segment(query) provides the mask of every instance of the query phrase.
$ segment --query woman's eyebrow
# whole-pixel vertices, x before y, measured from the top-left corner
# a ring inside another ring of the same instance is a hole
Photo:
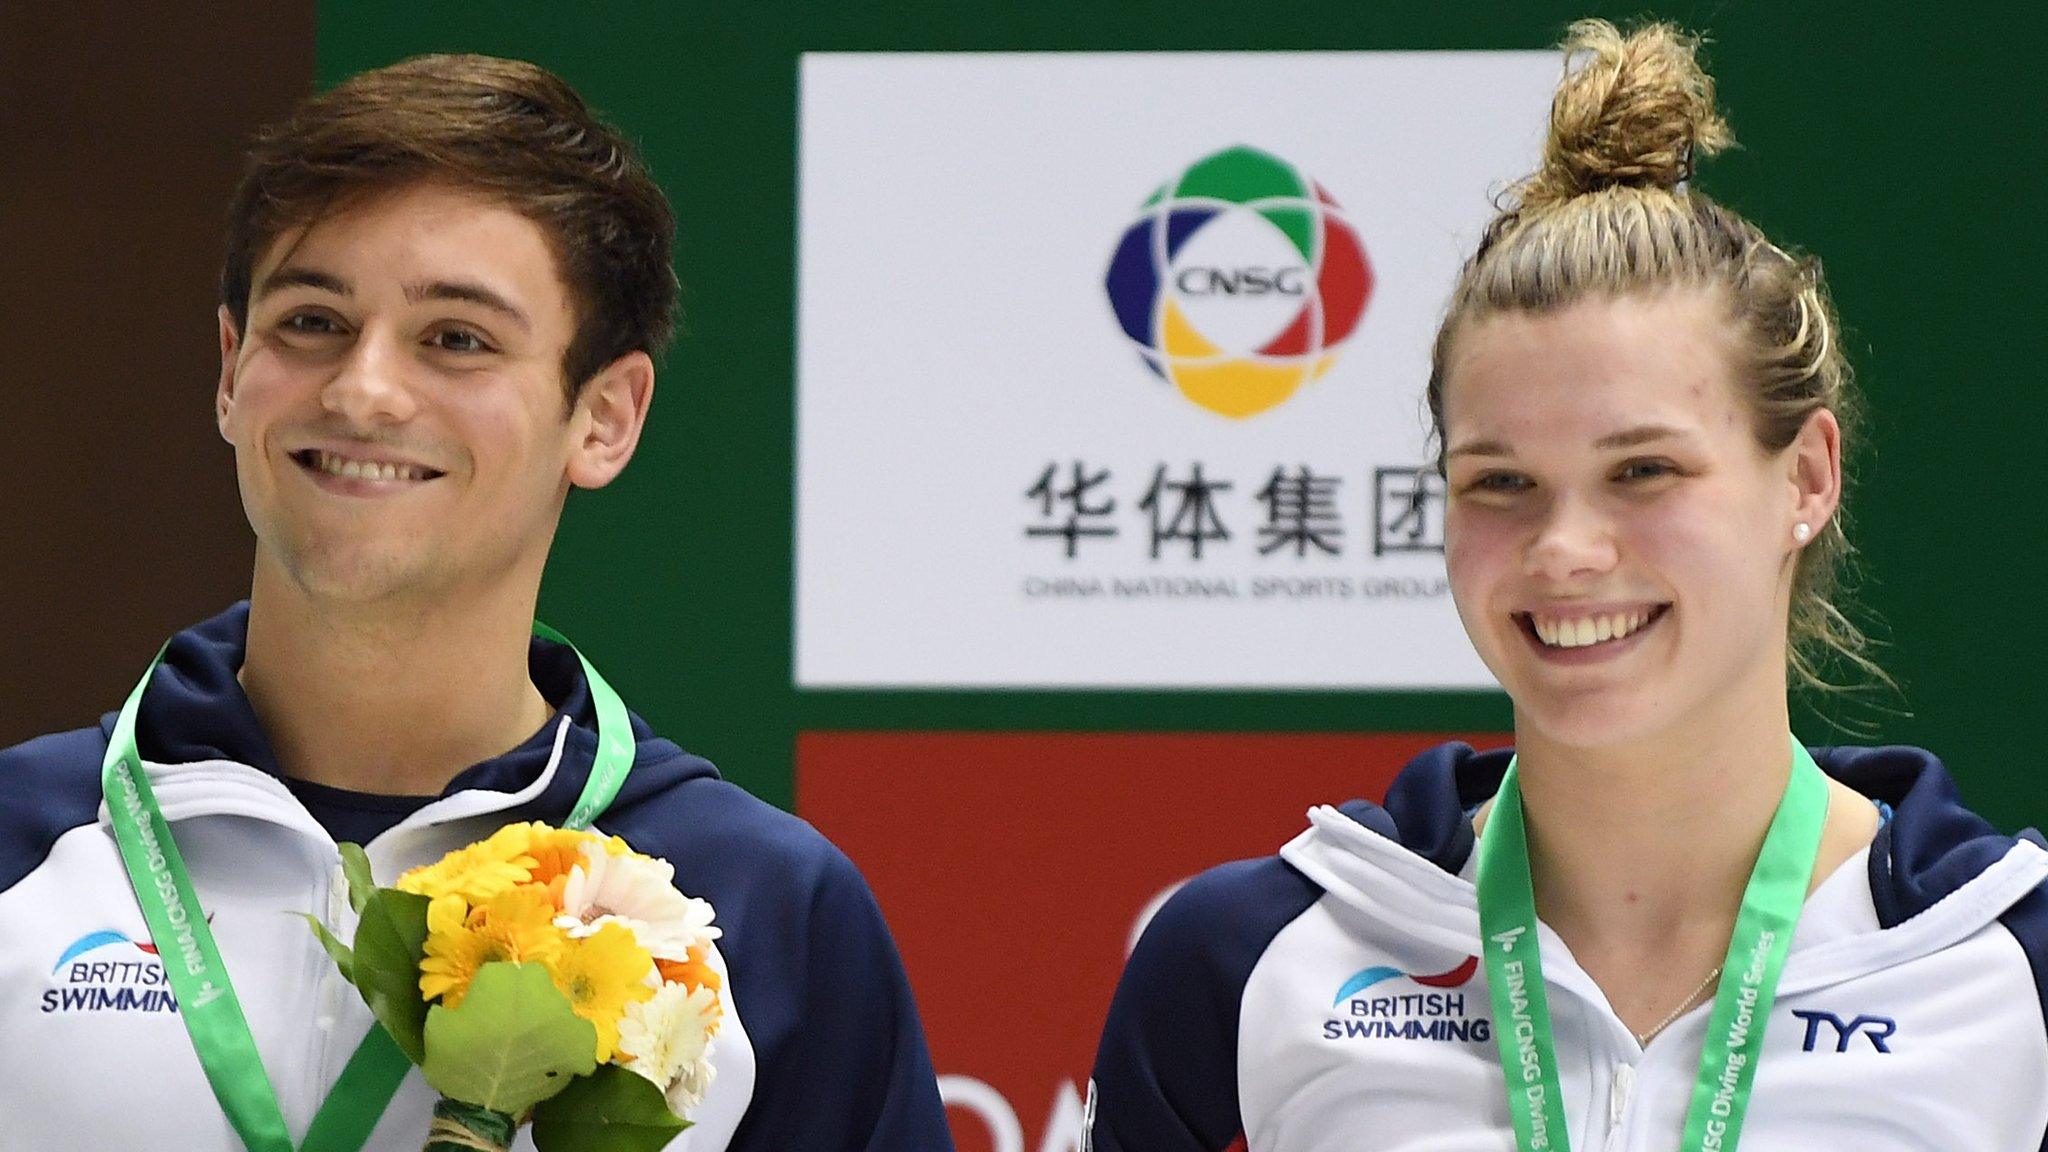
[[[1658,440],[1670,438],[1683,438],[1687,435],[1683,430],[1670,426],[1652,424],[1639,426],[1603,436],[1594,442],[1595,449],[1627,448]]]
[[[1603,436],[1594,441],[1593,447],[1597,449],[1629,448],[1664,439],[1684,439],[1689,435],[1683,430],[1672,426],[1652,424],[1637,426]],[[1506,457],[1515,454],[1504,442],[1497,440],[1481,440],[1460,445],[1446,452],[1446,459],[1468,456],[1485,456]]]
[[[1513,454],[1503,442],[1492,440],[1485,440],[1465,444],[1451,449],[1446,454],[1446,459],[1468,456],[1509,456]]]

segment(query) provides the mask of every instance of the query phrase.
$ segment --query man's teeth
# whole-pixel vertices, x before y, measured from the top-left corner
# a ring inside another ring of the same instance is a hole
[[[1562,648],[1574,648],[1625,637],[1640,629],[1653,614],[1649,609],[1630,612],[1573,618],[1548,618],[1531,614],[1531,623],[1544,645]]]
[[[315,449],[311,454],[314,466],[319,470],[330,475],[346,478],[389,481],[403,480],[422,481],[428,478],[429,470],[416,466],[360,461],[339,456]]]

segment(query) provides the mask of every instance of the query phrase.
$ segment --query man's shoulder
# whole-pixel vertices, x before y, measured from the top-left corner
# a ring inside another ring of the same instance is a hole
[[[104,733],[97,726],[42,736],[0,751],[0,893],[4,893],[42,863],[57,839],[69,830],[95,821],[101,798],[100,769],[107,745]]]
[[[851,886],[865,896],[865,885],[851,861],[814,826],[717,776],[700,758],[678,750],[674,755],[633,769],[634,780],[599,824],[603,830],[620,835],[640,851],[669,860],[677,868],[677,883],[727,890],[732,896],[810,902]]]

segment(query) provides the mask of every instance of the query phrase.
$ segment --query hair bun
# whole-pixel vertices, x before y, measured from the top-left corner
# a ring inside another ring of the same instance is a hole
[[[1624,34],[1606,20],[1588,19],[1573,23],[1562,46],[1566,54],[1566,71],[1554,98],[1542,169],[1522,184],[1518,206],[1525,210],[1617,185],[1674,189],[1690,176],[1694,156],[1717,152],[1735,142],[1731,129],[1714,109],[1714,82],[1695,59],[1699,40],[1666,23],[1649,24]]]

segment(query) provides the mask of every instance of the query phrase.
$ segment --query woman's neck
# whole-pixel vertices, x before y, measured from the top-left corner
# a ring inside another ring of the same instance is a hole
[[[1654,954],[1660,945],[1679,947],[1701,936],[1725,941],[1792,767],[1787,720],[1782,714],[1745,725],[1626,747],[1591,750],[1559,746],[1528,732],[1518,733],[1518,769],[1528,835],[1531,875],[1539,913],[1574,946]]]
[[[436,795],[460,771],[517,746],[545,724],[552,710],[528,676],[528,641],[537,588],[437,597],[432,605],[334,604],[310,596],[279,567],[259,557],[252,589],[246,654],[238,676],[285,774],[336,788],[390,794]]]
[[[1517,724],[1517,771],[1525,812],[1532,885],[1539,917],[1557,932],[1627,1026],[1642,1036],[1654,1030],[1708,978],[1725,953],[1748,881],[1793,768],[1788,716],[1781,694],[1634,745],[1591,749],[1560,745],[1525,724]],[[1808,893],[1873,839],[1879,823],[1874,806],[1845,786],[1830,779],[1827,817]],[[1490,802],[1474,821],[1482,830]]]

